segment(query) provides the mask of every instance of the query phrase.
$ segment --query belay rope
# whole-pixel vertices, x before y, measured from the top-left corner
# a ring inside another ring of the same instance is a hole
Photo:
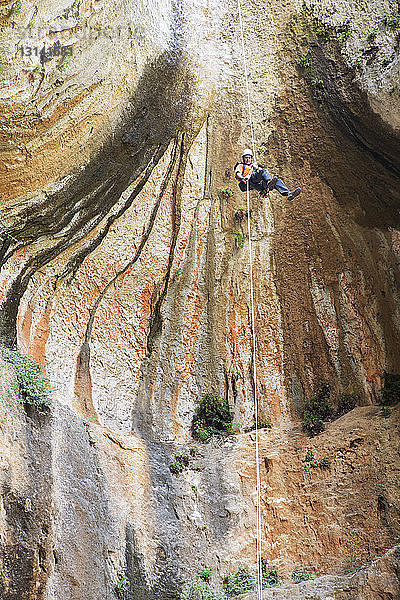
[[[258,418],[257,376],[256,353],[255,321],[254,298],[253,275],[252,243],[251,238],[249,180],[247,180],[246,193],[248,231],[249,253],[250,287],[251,319],[252,349],[254,392],[255,430],[255,451],[256,473],[256,519],[257,525],[256,529],[257,579],[257,590],[258,600],[262,600],[263,591],[262,568],[262,536],[261,503],[259,451]],[[238,1],[238,11],[240,27],[242,51],[243,58],[249,119],[253,156],[255,156],[255,148],[253,124],[248,76],[247,61],[245,49],[241,5],[239,0]]]

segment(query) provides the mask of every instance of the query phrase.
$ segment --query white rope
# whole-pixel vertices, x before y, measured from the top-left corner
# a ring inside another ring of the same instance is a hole
[[[251,108],[250,93],[248,79],[247,59],[245,51],[244,34],[243,30],[243,26],[241,6],[240,0],[238,0],[238,9],[241,37],[242,52],[244,67],[244,71],[246,87],[247,99],[249,118],[250,129],[251,135],[253,156],[255,157],[255,148],[254,135],[252,113]]]
[[[252,246],[250,220],[249,182],[247,182],[247,189],[246,191],[247,197],[248,231],[249,249],[250,282],[251,318],[252,345],[253,367],[254,393],[255,429],[255,449],[257,501],[256,500],[257,516],[257,580],[258,599],[262,600],[262,590],[263,586],[262,579],[262,540],[261,517],[261,493],[260,488],[261,480],[260,475],[259,452],[258,419],[257,375],[256,352],[255,321],[254,299],[253,276]]]
[[[252,348],[253,368],[254,398],[255,424],[255,450],[256,472],[256,517],[257,525],[256,529],[257,541],[256,547],[257,561],[257,584],[258,600],[262,600],[263,591],[262,570],[262,545],[261,492],[261,483],[259,457],[258,413],[257,378],[256,349],[255,322],[253,272],[252,246],[250,216],[250,205],[249,180],[248,179],[246,189],[249,253],[250,287],[251,317]],[[242,51],[247,97],[248,110],[252,145],[253,155],[255,158],[255,148],[253,124],[248,76],[247,59],[245,49],[242,14],[240,0],[238,0],[238,9],[241,35]]]

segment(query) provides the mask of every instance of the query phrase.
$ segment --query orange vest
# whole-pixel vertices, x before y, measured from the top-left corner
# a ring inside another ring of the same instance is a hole
[[[239,164],[242,168],[242,174],[241,172],[242,177],[246,177],[250,174],[255,170],[256,170],[252,163],[252,165],[246,165],[243,163],[237,163],[237,165],[236,166],[239,166]],[[236,171],[236,167],[235,166],[235,169]]]
[[[247,165],[243,164],[243,168],[242,175],[243,177],[247,177],[254,169],[253,165]]]

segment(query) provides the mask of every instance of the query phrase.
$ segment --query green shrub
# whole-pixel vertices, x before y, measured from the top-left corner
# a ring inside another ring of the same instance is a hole
[[[233,192],[232,188],[228,187],[224,187],[226,188],[220,188],[220,191],[222,195],[226,198],[228,198],[232,196],[234,192]]]
[[[311,53],[309,49],[306,54],[298,60],[298,65],[302,68],[307,68],[311,66]]]
[[[127,593],[129,590],[130,582],[128,578],[124,575],[120,575],[114,589],[116,594],[119,599],[123,600],[127,597]]]
[[[374,27],[374,28],[368,31],[367,36],[367,41],[370,42],[374,41],[378,33],[378,27]]]
[[[238,247],[241,249],[244,247],[246,239],[247,239],[246,235],[240,232],[239,231],[236,235],[236,239]]]
[[[221,591],[216,591],[206,582],[201,579],[197,578],[193,580],[186,583],[183,587],[181,595],[179,600],[225,600],[225,596]]]
[[[396,404],[400,401],[400,376],[396,374],[384,372],[384,385],[380,392],[380,404],[384,406],[390,406]]]
[[[256,580],[254,576],[250,572],[247,568],[241,568],[235,573],[227,573],[223,580],[223,586],[225,593],[229,596],[234,596],[248,592],[254,590],[256,586]]]
[[[338,396],[338,408],[336,413],[336,417],[339,417],[354,409],[358,404],[359,398],[359,394],[355,393],[347,394],[343,393]]]
[[[13,4],[10,11],[10,15],[16,16],[17,15],[21,12],[22,6],[22,1],[20,0],[16,0]]]
[[[325,470],[330,469],[331,464],[328,458],[324,457],[319,462],[318,466],[321,470]]]
[[[270,429],[272,428],[272,423],[268,421],[264,420],[258,420],[258,429],[261,429],[265,428]],[[255,424],[254,425],[255,427]]]
[[[205,567],[198,573],[197,578],[209,584],[212,576],[212,569],[208,567]]]
[[[292,575],[292,581],[296,584],[307,580],[314,579],[314,575],[307,570],[303,568],[297,568],[293,570]]]
[[[303,412],[303,429],[312,436],[314,436],[322,432],[325,428],[323,421],[329,419],[333,414],[333,410],[330,398],[330,392],[328,384],[323,383],[315,395],[305,402]]]
[[[175,455],[171,460],[170,458],[169,468],[172,474],[178,474],[185,470],[189,464],[189,460],[188,456],[184,455]]]
[[[262,578],[264,587],[271,587],[275,586],[280,585],[281,581],[278,575],[277,568],[268,568],[268,564],[265,559],[261,559],[262,571]]]
[[[398,13],[397,13],[389,15],[385,15],[382,19],[383,24],[390,29],[394,31],[395,30],[400,28],[400,14]]]
[[[51,400],[50,393],[51,391],[49,379],[43,372],[43,367],[27,357],[22,355],[18,350],[11,350],[3,347],[2,352],[3,358],[14,366],[20,394],[19,401],[24,404],[33,405],[43,410],[51,406]]]
[[[361,554],[360,545],[362,541],[357,531],[353,529],[348,534],[344,541],[344,545],[346,549],[346,562],[348,563],[350,572],[357,569],[361,562]]]
[[[313,450],[308,450],[303,461],[303,467],[305,472],[309,472],[313,468],[320,468],[321,470],[325,470],[330,468],[330,462],[327,458],[323,458],[320,460],[316,459]]]
[[[206,442],[214,435],[222,435],[232,433],[232,427],[233,415],[228,401],[219,397],[211,395],[205,395],[200,402],[195,412],[192,423],[192,432],[194,437],[201,441]]]
[[[346,24],[336,27],[336,35],[339,42],[344,43],[350,36],[351,30],[350,26],[347,22]]]

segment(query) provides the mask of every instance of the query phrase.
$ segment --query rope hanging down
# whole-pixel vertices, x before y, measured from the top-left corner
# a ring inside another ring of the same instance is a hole
[[[259,452],[258,419],[257,375],[256,352],[255,321],[254,298],[252,249],[250,215],[250,203],[249,182],[247,179],[246,194],[248,221],[249,261],[250,279],[251,324],[252,340],[252,349],[254,392],[255,430],[255,450],[256,472],[256,499],[257,543],[256,547],[257,559],[257,584],[258,600],[262,600],[263,589],[262,572],[262,546],[261,493],[260,488],[261,480],[260,475]],[[243,57],[249,119],[253,156],[255,156],[255,148],[253,124],[248,76],[247,59],[245,49],[242,14],[240,0],[238,0],[238,10],[241,36],[242,52]]]

